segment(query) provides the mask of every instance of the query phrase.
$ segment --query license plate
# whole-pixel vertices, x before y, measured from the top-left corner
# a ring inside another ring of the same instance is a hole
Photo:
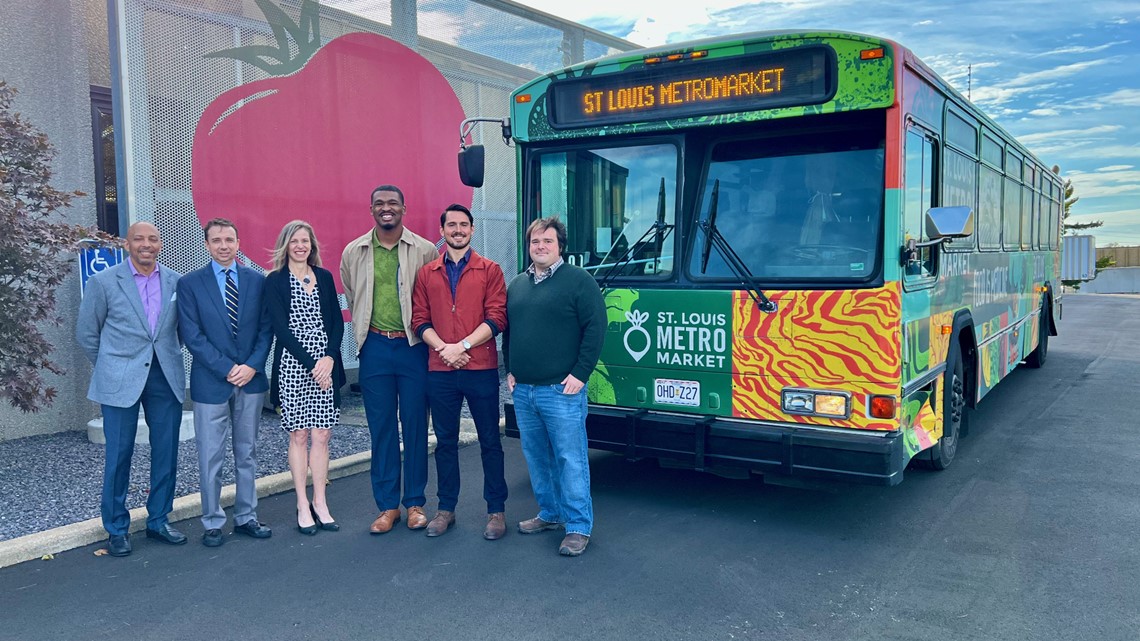
[[[655,379],[654,392],[654,403],[696,407],[700,405],[700,383],[696,381],[690,381],[667,379]]]

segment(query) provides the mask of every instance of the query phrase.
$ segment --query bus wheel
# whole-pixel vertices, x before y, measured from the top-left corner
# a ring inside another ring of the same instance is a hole
[[[930,468],[937,470],[943,470],[950,466],[956,454],[959,439],[964,433],[968,417],[965,392],[966,382],[960,347],[953,344],[948,355],[943,404],[943,434],[939,441],[930,448]]]
[[[1047,304],[1042,302],[1041,316],[1039,324],[1039,339],[1037,347],[1025,360],[1026,365],[1031,368],[1041,368],[1045,362],[1047,357],[1051,312]]]

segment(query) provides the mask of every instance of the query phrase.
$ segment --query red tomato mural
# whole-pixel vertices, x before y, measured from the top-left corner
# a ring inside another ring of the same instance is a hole
[[[344,245],[373,227],[369,208],[371,191],[380,184],[397,184],[403,191],[407,208],[405,226],[434,242],[439,236],[438,214],[450,203],[471,204],[473,190],[459,182],[456,166],[456,131],[465,114],[450,84],[431,63],[404,45],[372,33],[351,33],[324,44],[297,72],[248,83],[221,94],[205,109],[196,126],[192,156],[192,196],[200,221],[222,216],[233,220],[240,230],[243,253],[260,265],[270,267],[269,254],[283,225],[293,219],[305,219],[315,226],[324,266],[333,272],[340,290],[339,257]]]

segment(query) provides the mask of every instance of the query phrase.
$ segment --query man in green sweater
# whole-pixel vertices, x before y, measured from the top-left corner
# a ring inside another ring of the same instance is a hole
[[[507,290],[507,335],[503,344],[508,373],[507,382],[513,396],[515,415],[536,501],[541,509],[536,517],[519,523],[519,533],[532,534],[565,527],[567,533],[558,548],[561,555],[578,556],[585,551],[592,531],[593,517],[585,424],[587,412],[586,383],[600,356],[607,323],[604,301],[594,278],[582,269],[564,262],[561,255],[566,245],[566,226],[555,217],[538,219],[528,227],[526,237],[532,265],[512,281]]]

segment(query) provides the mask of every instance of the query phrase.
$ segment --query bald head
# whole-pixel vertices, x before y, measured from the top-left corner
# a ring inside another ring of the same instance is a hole
[[[157,228],[152,222],[140,221],[134,223],[129,226],[127,233],[128,238],[136,232],[148,233],[152,233],[156,235],[159,233]]]
[[[162,248],[162,241],[157,227],[151,223],[139,221],[133,224],[128,228],[126,238],[126,247],[132,262],[138,272],[147,275],[153,272],[157,263],[157,258]]]

